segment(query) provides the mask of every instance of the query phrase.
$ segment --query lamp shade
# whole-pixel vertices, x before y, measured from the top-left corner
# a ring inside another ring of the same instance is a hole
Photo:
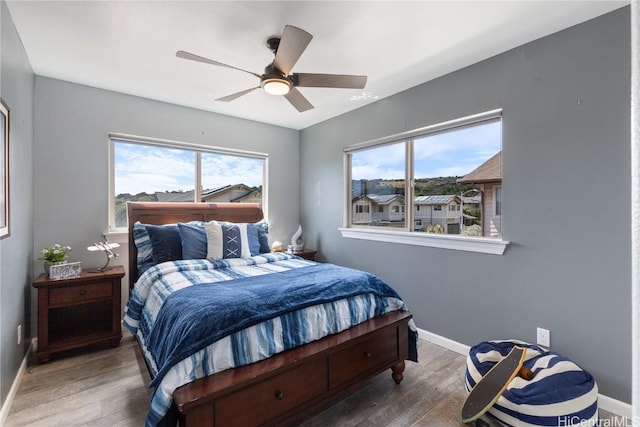
[[[262,85],[264,89],[268,94],[275,95],[285,95],[290,91],[291,87],[291,83],[284,79],[275,78],[271,79],[267,79],[263,81]]]

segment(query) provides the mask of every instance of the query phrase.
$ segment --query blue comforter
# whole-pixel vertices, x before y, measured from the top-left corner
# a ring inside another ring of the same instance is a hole
[[[243,278],[215,284],[212,293],[211,283],[203,283],[176,291],[167,297],[152,329],[147,332],[147,345],[160,369],[150,386],[157,385],[169,368],[186,357],[223,337],[266,320],[307,307],[362,294],[371,294],[377,297],[391,297],[400,299],[396,291],[374,275],[360,271],[328,264],[318,264],[299,269],[294,269],[263,276]],[[289,335],[285,350],[304,344],[304,336],[297,337]],[[385,314],[386,298],[377,298],[375,316]]]

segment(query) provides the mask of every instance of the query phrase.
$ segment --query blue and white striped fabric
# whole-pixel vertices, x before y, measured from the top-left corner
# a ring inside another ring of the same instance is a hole
[[[382,313],[407,309],[403,301],[398,298],[363,294],[322,304],[314,305],[261,322],[228,335],[190,355],[168,369],[154,391],[145,426],[155,426],[167,412],[172,402],[173,391],[180,386],[199,378],[231,368],[259,361],[290,348],[292,340],[301,345],[347,329]],[[250,258],[237,258],[221,260],[185,260],[161,263],[147,270],[136,283],[125,310],[124,325],[137,337],[148,365],[154,375],[160,371],[148,345],[149,337],[141,332],[153,327],[165,300],[174,292],[202,283],[209,283],[214,293],[216,283],[292,270],[317,265],[312,261],[303,260],[288,253],[258,255]],[[293,336],[289,331],[304,331],[304,336]]]
[[[137,265],[139,270],[144,264],[149,263],[153,261],[153,254],[151,241],[148,233],[145,226],[141,223],[138,220],[134,225],[132,233],[135,245],[137,249]]]
[[[492,341],[482,342],[471,348],[467,360],[465,384],[468,393],[482,377],[516,345],[527,348],[524,365],[533,372],[534,378],[529,381],[517,376],[512,380],[503,394],[488,413],[507,426],[519,427],[546,426],[596,426],[598,421],[598,392],[597,385],[593,377],[574,363],[558,353],[547,351],[538,346],[514,340],[508,341]]]

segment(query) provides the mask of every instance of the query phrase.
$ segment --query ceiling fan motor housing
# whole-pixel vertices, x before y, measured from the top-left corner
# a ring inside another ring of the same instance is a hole
[[[270,37],[267,41],[267,47],[274,53],[272,54],[276,54],[278,48],[280,43],[281,38],[279,37]]]

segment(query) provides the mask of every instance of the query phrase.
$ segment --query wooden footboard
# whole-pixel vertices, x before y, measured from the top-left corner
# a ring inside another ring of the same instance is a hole
[[[178,409],[181,427],[227,426],[288,425],[300,420],[318,411],[372,377],[388,369],[392,369],[392,377],[396,384],[401,383],[408,351],[408,323],[412,315],[406,312],[394,312],[370,320],[346,331],[277,355],[257,363],[221,372],[185,385],[177,389],[174,394],[174,402]]]

